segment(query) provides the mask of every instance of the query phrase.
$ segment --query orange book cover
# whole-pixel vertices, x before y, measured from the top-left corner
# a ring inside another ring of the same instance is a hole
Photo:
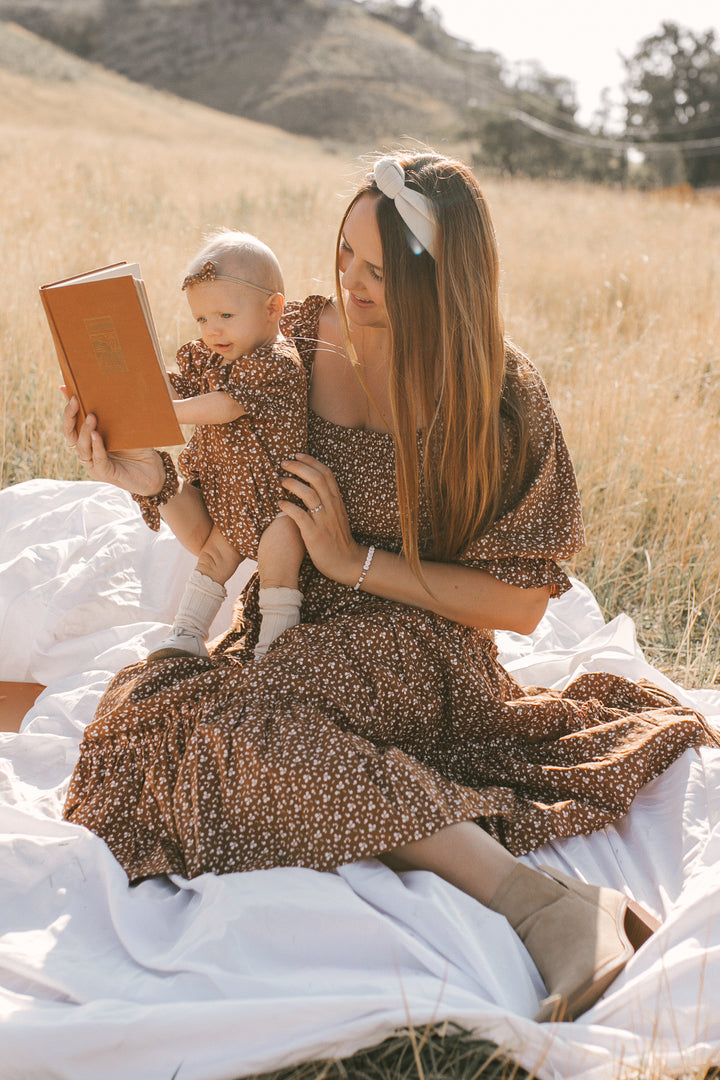
[[[2,681],[0,685],[0,731],[18,731],[22,719],[32,706],[39,695],[45,688],[42,684],[34,683],[14,682]]]
[[[182,444],[184,439],[172,405],[172,394],[139,266],[135,264],[120,263],[40,287],[40,293],[66,385],[78,398],[82,421],[89,412],[96,415],[100,432],[109,451],[115,451]]]

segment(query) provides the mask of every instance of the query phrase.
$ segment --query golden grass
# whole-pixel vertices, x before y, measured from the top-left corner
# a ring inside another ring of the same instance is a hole
[[[418,1029],[411,1028],[370,1049],[360,1051],[346,1059],[311,1062],[250,1078],[247,1080],[533,1080],[533,1076],[517,1064],[502,1050],[487,1040],[477,1039],[449,1022]]]
[[[314,1061],[247,1078],[244,1080],[536,1080],[537,1072],[529,1072],[519,1065],[501,1048],[490,1042],[478,1038],[448,1022],[421,1028],[410,1028],[367,1050],[362,1050],[342,1060]],[[658,1062],[649,1062],[645,1065],[623,1067],[618,1061],[617,1076],[623,1080],[720,1080],[720,1069],[711,1063],[681,1072],[669,1071]]]
[[[718,573],[720,456],[716,451],[720,422],[720,204],[710,199],[667,199],[582,185],[490,180],[485,183],[502,247],[505,319],[509,334],[537,362],[549,385],[579,473],[589,544],[571,569],[595,590],[608,617],[627,610],[637,622],[642,643],[653,661],[686,685],[713,682],[720,675]],[[331,290],[332,244],[341,209],[359,167],[353,153],[334,153],[318,144],[139,88],[94,69],[79,81],[41,82],[1,72],[0,168],[4,300],[0,314],[3,419],[0,467],[1,486],[40,476],[74,478],[79,474],[57,431],[59,375],[36,289],[47,281],[121,258],[141,262],[166,356],[193,332],[178,285],[185,263],[207,227],[223,224],[255,231],[276,250],[284,266],[289,296]]]
[[[169,359],[194,330],[179,286],[186,263],[206,229],[223,223],[258,233],[278,252],[290,296],[331,288],[333,237],[342,204],[336,193],[347,189],[347,160],[324,152],[314,143],[156,93],[137,90],[119,78],[104,76],[76,83],[46,84],[0,72],[0,92],[7,107],[0,122],[0,188],[2,195],[3,304],[0,313],[0,355],[2,359],[2,439],[0,454],[0,486],[39,476],[74,478],[78,474],[57,433],[59,371],[37,292],[39,284],[124,258],[141,263],[164,352]]]
[[[504,257],[508,331],[537,362],[548,381],[579,475],[589,544],[573,569],[592,586],[610,616],[624,610],[633,615],[646,648],[660,666],[685,683],[714,682],[719,675],[718,634],[720,572],[720,455],[716,452],[720,430],[720,203],[710,198],[688,202],[574,185],[504,185],[493,192],[493,204]]]

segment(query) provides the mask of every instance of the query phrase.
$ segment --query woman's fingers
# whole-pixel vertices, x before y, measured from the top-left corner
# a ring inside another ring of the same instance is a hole
[[[295,458],[282,463],[283,469],[316,487],[320,484],[324,484],[337,490],[337,485],[330,469],[316,459],[309,455],[297,454]]]
[[[310,528],[311,522],[310,515],[295,504],[281,499],[278,503],[279,509],[285,513],[299,528],[307,546],[308,537],[305,531]]]
[[[310,512],[317,512],[318,505],[329,506],[332,501],[340,498],[336,481],[330,469],[311,456],[298,454],[295,459],[282,463],[283,469],[293,475],[289,478],[284,478],[282,482],[284,487],[302,499]]]
[[[77,422],[77,418],[79,410],[79,403],[73,395],[68,401],[63,412],[63,436],[65,440],[70,447],[74,447],[78,441]],[[63,392],[66,388],[62,388]]]
[[[298,525],[310,557],[318,570],[330,578],[346,584],[357,581],[357,568],[360,550],[352,535],[345,506],[336,481],[330,469],[309,455],[298,455],[294,460],[281,463],[290,476],[282,479],[283,486],[302,500],[305,509],[295,503],[282,500],[278,506]]]
[[[335,532],[344,525],[346,518],[344,506],[332,473],[328,468],[310,456],[297,454],[294,459],[282,462],[283,469],[292,475],[283,477],[281,481],[283,487],[290,493],[300,498],[306,509],[304,510],[295,503],[282,501],[280,507],[300,528],[307,546],[310,530],[314,533],[317,527]],[[335,494],[337,502],[332,498]]]
[[[69,402],[64,423],[64,434],[69,447],[75,450],[78,460],[94,479],[112,482],[113,465],[105,449],[103,440],[96,430],[97,424],[96,417],[90,413],[78,429],[77,424],[77,403]]]
[[[79,406],[76,398],[72,397],[66,406],[63,415],[63,435],[68,447],[76,452],[78,460],[88,469],[92,468],[93,462],[93,454],[92,435],[96,419],[92,416],[86,417],[85,421],[78,427]]]
[[[107,451],[102,436],[97,430],[97,417],[93,414],[88,414],[82,424],[78,425],[79,407],[78,400],[74,396],[69,398],[63,413],[63,435],[69,448],[75,451],[78,459],[92,479],[112,484],[130,492],[149,494],[157,493],[163,486],[165,474],[162,458],[152,449],[112,453]]]
[[[75,448],[79,459],[84,466],[89,467],[93,464],[93,435],[96,425],[96,418],[90,413],[78,430]]]
[[[300,481],[294,478],[283,478],[281,481],[283,487],[289,492],[299,497],[303,502],[308,510],[313,510],[314,507],[322,503],[322,499],[316,488],[306,483]]]
[[[86,467],[93,462],[93,447],[92,436],[96,426],[96,418],[90,413],[78,428],[79,404],[76,397],[72,396],[68,401],[63,412],[63,436],[68,446],[76,451],[79,459]],[[64,393],[66,388],[62,388]]]
[[[100,479],[109,479],[113,471],[112,463],[107,452],[102,438],[97,431],[91,430],[90,434],[91,448],[91,465],[96,476]]]

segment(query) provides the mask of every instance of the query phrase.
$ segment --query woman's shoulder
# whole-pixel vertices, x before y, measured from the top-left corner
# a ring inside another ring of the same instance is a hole
[[[323,313],[328,305],[333,306],[333,298],[320,294],[311,294],[301,301],[293,300],[287,302],[280,323],[281,330],[286,336],[291,337],[316,330],[318,324]]]
[[[319,341],[325,337],[320,330],[323,317],[335,312],[334,302],[332,298],[319,294],[312,294],[301,301],[290,301],[286,304],[284,313],[280,321],[281,332],[287,337],[293,340],[305,367],[309,370],[315,355]]]
[[[505,383],[502,408],[505,434],[504,454],[506,475],[509,479],[500,513],[493,525],[469,547],[460,559],[471,565],[480,565],[479,560],[516,558],[521,561],[513,568],[514,582],[529,585],[549,584],[556,595],[568,587],[567,579],[553,564],[553,560],[570,557],[582,547],[584,540],[580,505],[575,474],[567,447],[542,376],[526,355],[511,342],[506,341]],[[489,568],[491,572],[507,581],[506,571]],[[533,568],[527,561],[540,560]]]
[[[547,395],[545,383],[539,370],[529,358],[513,341],[505,338],[505,373],[506,381],[526,390],[541,390]]]
[[[546,384],[538,368],[512,341],[505,339],[505,371],[503,395],[503,412],[507,412],[510,402],[514,403],[511,412],[524,414],[531,428],[544,427],[549,423],[554,427],[557,422]]]

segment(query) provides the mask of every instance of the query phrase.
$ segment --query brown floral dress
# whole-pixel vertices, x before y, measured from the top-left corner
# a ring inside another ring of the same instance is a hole
[[[239,602],[232,631],[216,645],[212,659],[176,658],[134,664],[113,678],[84,737],[68,793],[65,815],[102,835],[132,880],[169,871],[192,876],[292,865],[323,869],[377,854],[431,834],[448,824],[474,819],[514,853],[528,852],[548,839],[593,831],[624,814],[638,790],[687,749],[714,739],[703,719],[659,690],[611,675],[584,675],[563,692],[521,687],[499,664],[491,632],[461,626],[428,611],[388,601],[325,579],[307,559],[301,572],[302,624],[285,632],[261,661],[252,660],[258,625],[257,580],[251,580]],[[521,586],[548,584],[557,595],[570,585],[554,559],[571,555],[583,541],[575,477],[562,436],[539,375],[524,358],[511,354],[533,408],[531,468],[523,496],[459,561]],[[309,450],[334,470],[357,539],[398,552],[400,540],[392,437],[372,431],[345,428],[310,414]],[[323,298],[313,297],[288,309],[284,332],[292,332],[307,365],[311,364]]]
[[[280,463],[307,447],[307,378],[295,346],[289,341],[261,347],[228,364],[199,339],[181,347],[177,354],[178,373],[168,373],[173,387],[182,399],[219,390],[227,393],[246,411],[237,420],[226,424],[198,425],[179,459],[180,471],[187,480],[198,485],[211,518],[228,542],[244,557],[256,558],[259,538],[278,513],[278,499],[286,497],[280,483]]]

